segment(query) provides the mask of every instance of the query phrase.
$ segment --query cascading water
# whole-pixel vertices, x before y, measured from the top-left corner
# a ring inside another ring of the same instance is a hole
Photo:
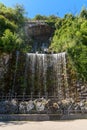
[[[15,67],[13,80],[12,91],[12,95],[14,93],[15,85],[16,78],[17,70],[18,63],[19,59],[19,51],[17,51],[16,54],[16,58]]]
[[[68,85],[67,72],[66,59],[66,57],[64,53],[62,53],[63,63],[64,76],[65,86],[66,87],[65,92],[65,97],[68,98],[69,98],[69,90]]]
[[[44,91],[46,97],[47,88],[46,81],[47,74],[46,76],[47,71],[47,67],[46,56],[47,55],[43,54],[43,60],[42,58],[43,62],[43,79]]]
[[[64,51],[63,53],[53,54],[43,54],[31,53],[27,53],[26,55],[26,59],[25,76],[26,80],[25,81],[27,85],[26,88],[26,93],[28,93],[28,94],[32,92],[34,93],[32,94],[36,94],[41,93],[41,95],[46,95],[47,92],[49,96],[58,96],[59,101],[60,99],[68,97],[67,95],[68,87],[67,77],[66,64],[66,54]]]

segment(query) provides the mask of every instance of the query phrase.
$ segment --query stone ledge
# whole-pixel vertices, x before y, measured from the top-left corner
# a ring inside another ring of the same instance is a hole
[[[49,116],[46,114],[0,114],[0,121],[42,121],[49,120]]]
[[[78,113],[80,114],[76,114],[64,115],[61,117],[61,120],[72,120],[83,119],[87,119],[87,114],[83,113]]]
[[[75,114],[67,115],[63,115],[59,114],[61,115],[57,114],[0,114],[0,121],[42,121],[57,120],[68,120],[83,119],[87,119],[87,114]]]

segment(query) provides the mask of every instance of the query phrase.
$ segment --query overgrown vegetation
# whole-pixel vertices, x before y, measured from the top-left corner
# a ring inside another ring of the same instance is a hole
[[[25,39],[24,28],[23,29],[25,22],[26,19],[24,15],[25,13],[24,9],[21,5],[17,5],[13,8],[6,7],[4,4],[0,3],[0,52],[8,52],[6,53],[14,52],[16,50],[23,50],[25,47],[26,49],[25,45],[25,41],[26,37]]]
[[[65,51],[69,54],[73,61],[75,67],[77,71],[79,78],[84,79],[82,80],[87,80],[87,9],[83,8],[85,9],[82,9],[82,10],[78,16],[75,16],[71,14],[67,14],[62,18],[58,19],[55,25],[56,28],[55,33],[52,40],[51,45],[49,49],[51,51],[57,52],[61,52]]]
[[[50,26],[54,28],[55,28],[55,24],[59,18],[60,17],[58,17],[54,15],[47,16],[43,16],[39,14],[38,14],[32,19],[35,20],[42,20],[48,24]]]
[[[63,19],[53,15],[47,17],[47,16],[36,15],[34,19],[32,20],[45,20],[45,22],[54,28],[55,28],[55,32],[49,48],[50,51],[55,52],[60,52],[65,51],[69,54],[73,61],[75,67],[77,71],[79,78],[81,78],[87,80],[87,9],[85,8],[83,8],[80,13],[79,15],[75,16],[71,14],[66,14]],[[9,8],[4,5],[0,3],[0,53],[3,52],[11,53],[17,50],[21,50],[25,52],[27,51],[25,50],[29,50],[30,45],[24,44],[26,43],[26,39],[23,28],[25,23],[26,18],[24,17],[25,12],[24,8],[20,5],[17,5],[13,8]]]

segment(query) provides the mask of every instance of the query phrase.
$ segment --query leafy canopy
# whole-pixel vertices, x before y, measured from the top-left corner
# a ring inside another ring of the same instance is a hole
[[[59,52],[67,51],[68,53],[71,57],[77,70],[77,72],[80,78],[85,79],[87,80],[87,9],[83,9],[85,10],[82,10],[80,14],[77,16],[75,16],[71,14],[67,14],[62,18],[58,19],[55,25],[56,31],[55,29],[55,33],[51,42],[51,44],[49,48],[50,51]]]
[[[19,49],[19,47],[23,42],[23,38],[22,40],[21,33],[22,27],[24,24],[25,20],[24,13],[24,9],[21,5],[17,5],[13,8],[6,7],[4,4],[0,3],[0,52],[7,52],[9,53],[15,51],[15,49]]]

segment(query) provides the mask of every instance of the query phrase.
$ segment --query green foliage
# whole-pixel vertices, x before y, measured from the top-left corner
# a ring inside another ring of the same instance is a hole
[[[78,16],[74,16],[71,14],[66,14],[64,18],[61,19],[61,18],[57,20],[56,24],[55,25],[56,28],[55,33],[52,40],[51,45],[48,49],[56,52],[60,52],[64,51],[69,52],[67,53],[71,56],[75,66],[78,74],[80,78],[86,79],[87,81],[87,57],[86,59],[87,55],[87,24],[86,15],[84,19],[84,17],[82,17],[82,11],[81,14],[80,14],[78,18]],[[85,12],[87,11],[86,9]]]
[[[43,16],[39,14],[37,14],[34,18],[34,20],[46,20],[48,18],[45,16]]]
[[[53,15],[47,16],[43,16],[39,14],[37,14],[34,18],[34,20],[43,20],[49,25],[54,28],[55,28],[55,24],[58,18],[57,16]]]
[[[87,19],[87,9],[84,7],[83,7],[80,13],[80,17]]]
[[[75,66],[78,73],[79,78],[82,78],[83,80],[86,79],[87,81],[87,46],[80,44],[79,45],[71,48],[69,48],[68,52],[69,54],[72,58]]]
[[[10,52],[11,51],[15,48],[16,44],[14,43],[16,43],[16,39],[17,39],[15,34],[14,34],[8,29],[6,29],[5,32],[4,32],[2,37],[1,38],[1,43],[3,43],[3,48],[1,49],[5,52]],[[13,47],[14,45],[14,48]]]
[[[58,17],[54,15],[50,15],[47,19],[46,22],[47,24],[54,28],[55,28],[55,24],[59,18]]]
[[[4,5],[5,4],[0,3],[0,52],[7,52],[9,53],[15,51],[17,48],[17,50],[20,49],[21,44],[23,44],[24,40],[23,41],[24,35],[23,37],[24,33],[24,30],[22,29],[25,22],[24,12],[24,8],[20,5],[17,5],[13,8],[9,8]],[[22,36],[21,34],[22,32]]]
[[[17,22],[18,26],[19,27],[20,27],[24,25],[25,17],[24,18],[25,11],[22,5],[20,5],[16,4],[15,9],[14,16],[16,17],[14,19],[16,24]]]

